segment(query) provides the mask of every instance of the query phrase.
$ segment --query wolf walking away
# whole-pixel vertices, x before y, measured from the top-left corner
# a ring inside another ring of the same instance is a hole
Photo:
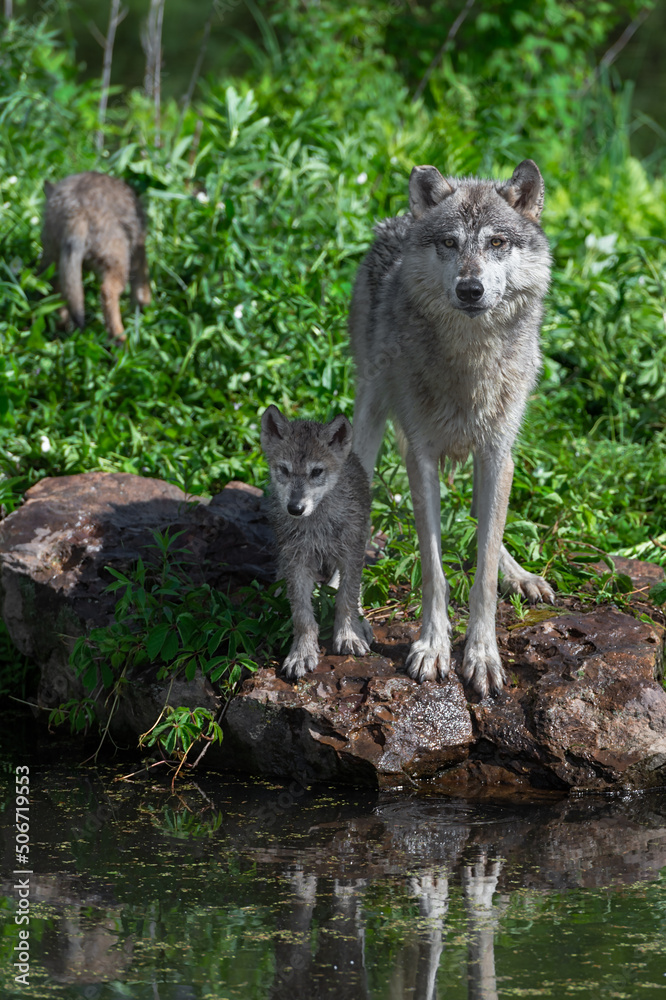
[[[410,213],[378,224],[375,242],[360,267],[353,295],[350,317],[350,337],[357,368],[353,447],[370,479],[389,413],[394,417],[406,441],[406,461],[422,561],[423,620],[420,638],[412,644],[407,663],[408,674],[419,681],[447,677],[450,658],[450,625],[448,617],[448,585],[442,569],[439,467],[445,456],[459,463],[472,453],[475,461],[472,515],[478,519],[478,555],[463,662],[463,676],[482,694],[499,691],[506,679],[497,646],[495,627],[498,569],[505,589],[533,600],[554,601],[553,591],[543,578],[525,571],[503,547],[502,540],[513,473],[512,447],[540,367],[539,331],[550,272],[549,246],[539,223],[545,188],[536,163],[525,159],[508,181],[444,178],[434,166],[415,166],[409,181]]]
[[[287,678],[299,678],[316,667],[319,658],[318,631],[311,600],[314,583],[328,580],[337,569],[340,574],[340,586],[336,596],[333,647],[335,653],[361,655],[368,653],[373,638],[372,629],[360,610],[360,592],[365,546],[370,527],[370,495],[368,478],[352,449],[352,426],[342,414],[326,424],[303,420],[290,421],[272,404],[263,414],[261,424],[261,441],[269,466],[271,482],[271,519],[277,537],[280,575],[286,578],[294,628],[293,644],[283,666]]]
[[[59,285],[69,308],[63,311],[62,319],[83,329],[85,322],[82,271],[83,266],[95,270],[102,279],[101,296],[106,330],[115,339],[122,342],[125,338],[118,300],[129,279],[134,303],[144,307],[151,302],[151,295],[145,249],[146,224],[143,209],[133,190],[122,180],[95,172],[85,172],[67,177],[56,184],[44,183],[46,202],[42,233],[43,254],[41,260],[42,271],[54,262],[57,268]]]

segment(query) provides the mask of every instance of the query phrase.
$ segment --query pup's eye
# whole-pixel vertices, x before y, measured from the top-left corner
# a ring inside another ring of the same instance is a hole
[[[506,241],[502,237],[496,236],[497,237],[492,237],[490,241],[492,246],[497,248],[503,245]]]
[[[325,470],[320,467],[316,467],[311,470],[310,475],[310,479],[315,479],[319,478],[323,475]]]
[[[443,242],[444,246],[448,248],[453,248],[456,244],[454,239],[450,238],[447,238],[443,240]]]
[[[278,466],[278,471],[282,476],[287,477],[289,476],[289,469],[286,465],[282,464],[281,464],[279,465]]]

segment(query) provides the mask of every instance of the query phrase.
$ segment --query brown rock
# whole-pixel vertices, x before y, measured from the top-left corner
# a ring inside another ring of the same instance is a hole
[[[385,657],[359,659],[332,656],[323,658],[315,671],[293,686],[278,678],[272,670],[260,670],[244,684],[241,694],[234,699],[226,712],[223,763],[235,770],[257,774],[297,776],[312,781],[344,781],[381,787],[410,786],[465,758],[473,738],[472,726],[461,683],[455,675],[444,684],[427,683],[420,685],[404,674],[396,674],[395,666]]]
[[[663,629],[604,605],[589,612],[537,609],[519,627],[499,628],[500,647],[511,682],[499,698],[480,700],[470,692],[470,706],[455,671],[444,683],[417,684],[405,675],[402,664],[419,626],[400,620],[376,629],[375,655],[364,659],[324,656],[317,670],[293,687],[265,668],[251,677],[225,712],[225,747],[216,755],[220,766],[258,775],[289,776],[308,784],[315,780],[343,781],[383,788],[406,787],[467,797],[546,796],[571,790],[604,792],[666,785],[666,693],[659,682],[663,666]],[[0,523],[0,596],[3,614],[14,643],[41,666],[40,701],[50,707],[82,692],[67,663],[75,637],[112,620],[116,596],[104,592],[110,580],[106,565],[127,571],[139,556],[149,560],[154,530],[182,531],[177,544],[186,550],[192,578],[222,588],[231,582],[273,578],[272,539],[260,491],[235,482],[210,501],[189,497],[173,485],[129,475],[93,473],[41,481],[27,493],[24,505]],[[149,727],[165,701],[165,687],[134,678],[124,702],[122,720],[134,736]],[[170,703],[219,707],[219,697],[201,677],[191,684],[179,683]],[[662,570],[631,561],[617,565],[633,579],[656,581]],[[454,665],[460,664],[463,642],[454,646]]]
[[[500,631],[500,646],[511,683],[498,698],[481,700],[470,692],[473,703],[466,706],[459,679],[455,675],[442,684],[417,685],[399,671],[417,629],[412,623],[396,623],[376,630],[375,649],[384,655],[373,659],[325,657],[317,670],[294,688],[264,669],[247,681],[226,714],[225,766],[251,773],[290,776],[308,780],[344,780],[386,787],[419,788],[469,798],[545,798],[571,790],[602,791],[666,786],[666,693],[659,682],[663,668],[663,629],[606,606],[587,613],[540,610],[529,613],[536,623]],[[463,641],[454,646],[454,662],[461,662]],[[468,712],[473,722],[473,736],[468,726]]]
[[[270,580],[274,577],[273,536],[267,524],[260,492],[233,484],[211,500],[188,496],[172,484],[128,474],[108,474],[99,472],[42,480],[27,492],[24,504],[0,523],[0,597],[5,624],[15,645],[39,664],[43,672],[38,696],[42,705],[53,706],[82,692],[67,663],[75,639],[92,627],[110,623],[117,597],[104,593],[111,580],[106,565],[126,572],[140,556],[149,561],[154,530],[184,531],[176,543],[187,550],[188,571],[199,581],[223,588],[230,581]]]
[[[585,614],[577,613],[558,616],[501,637],[514,684],[492,704],[487,701],[472,707],[482,749],[523,781],[527,775],[534,786],[595,791],[649,787],[666,783],[666,693],[659,682],[663,671],[663,630],[606,606]]]

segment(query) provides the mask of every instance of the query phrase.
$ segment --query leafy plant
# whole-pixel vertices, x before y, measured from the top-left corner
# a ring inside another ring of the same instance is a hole
[[[272,626],[269,621],[271,602],[274,610],[280,598],[273,592],[267,604],[257,610],[257,589],[247,588],[236,605],[227,595],[205,584],[195,585],[190,578],[186,550],[174,546],[180,534],[153,532],[155,561],[147,563],[140,559],[127,574],[107,566],[113,580],[106,590],[119,595],[111,625],[93,629],[74,643],[70,664],[89,694],[82,700],[71,700],[50,712],[49,723],[58,725],[68,721],[73,732],[89,728],[97,719],[104,736],[132,678],[148,674],[160,681],[171,681],[180,675],[191,681],[198,673],[208,678],[221,698],[221,711],[237,689],[245,671],[254,672],[260,648],[282,636],[285,616],[274,617]],[[222,730],[212,713],[202,708],[174,708],[167,702],[157,722],[140,740],[142,746],[160,746],[167,755],[180,758],[180,770],[195,742],[221,742]],[[284,598],[279,609],[284,613]]]
[[[202,84],[187,112],[168,100],[162,105],[161,146],[155,146],[153,107],[138,90],[119,91],[106,116],[104,156],[94,146],[99,86],[82,80],[72,55],[47,25],[14,21],[4,30],[0,77],[0,302],[0,500],[10,512],[38,479],[98,469],[159,477],[196,494],[214,494],[232,477],[264,487],[267,472],[259,443],[259,413],[273,401],[292,414],[321,420],[353,410],[353,374],[347,346],[346,321],[354,275],[378,218],[406,210],[408,173],[415,162],[436,162],[444,172],[507,175],[524,155],[537,159],[546,180],[544,226],[554,249],[553,283],[543,323],[544,371],[517,444],[507,546],[529,569],[546,573],[562,593],[577,593],[598,579],[575,555],[617,553],[665,563],[666,483],[666,342],[663,317],[666,205],[662,151],[646,165],[632,155],[630,140],[637,121],[630,85],[596,71],[597,51],[641,4],[502,0],[472,6],[451,46],[445,40],[463,6],[442,2],[376,5],[329,0],[307,6],[288,0],[257,9],[260,41],[239,40],[248,68],[243,77],[222,71]],[[264,650],[285,643],[289,627],[286,600],[274,590],[230,599],[168,575],[159,585],[152,566],[141,564],[113,581],[120,601],[115,626],[79,642],[74,655],[89,695],[122,698],[128,670],[205,675],[224,688]],[[57,325],[60,298],[37,268],[43,180],[88,168],[122,175],[142,193],[147,205],[154,302],[142,315],[126,316],[129,339],[124,351],[108,344],[95,296],[88,294],[88,328],[66,336]],[[417,610],[420,570],[407,477],[390,433],[383,448],[373,499],[373,525],[387,535],[386,558],[366,572],[366,604],[379,608],[408,595],[409,609]],[[470,518],[471,464],[442,487],[443,556],[454,602],[466,603],[473,574],[467,566],[476,527]],[[623,584],[610,570],[597,594],[616,600]],[[420,97],[416,89],[441,49]]]

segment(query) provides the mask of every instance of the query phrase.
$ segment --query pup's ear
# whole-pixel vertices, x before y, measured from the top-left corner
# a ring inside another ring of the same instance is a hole
[[[497,187],[498,193],[517,211],[533,221],[538,221],[542,211],[544,202],[544,182],[536,163],[530,159],[526,159],[517,166],[510,180]]]
[[[277,440],[281,440],[284,438],[289,422],[276,405],[271,404],[264,412],[261,419],[261,443],[264,450]]]
[[[48,180],[44,180],[43,187],[44,193],[47,199],[49,198],[53,191],[55,186],[53,183]]]
[[[424,213],[438,204],[455,190],[451,185],[442,175],[436,167],[427,165],[413,167],[409,182],[409,199],[411,213],[415,219],[419,219]]]
[[[330,448],[335,452],[340,453],[344,459],[349,454],[352,444],[352,427],[350,422],[344,415],[340,414],[333,419],[325,428],[326,439]]]

